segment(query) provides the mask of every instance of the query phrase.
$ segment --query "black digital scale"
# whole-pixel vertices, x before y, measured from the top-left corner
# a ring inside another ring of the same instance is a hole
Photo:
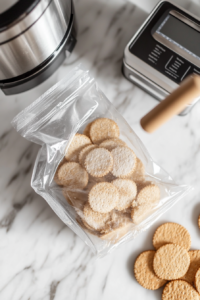
[[[123,67],[123,72],[126,78],[139,86],[159,100],[163,100],[167,96],[189,75],[193,73],[200,75],[200,20],[186,11],[176,6],[171,1],[161,1],[157,5],[126,47],[124,52]],[[182,115],[187,114],[194,105],[200,98],[198,98],[183,111]]]

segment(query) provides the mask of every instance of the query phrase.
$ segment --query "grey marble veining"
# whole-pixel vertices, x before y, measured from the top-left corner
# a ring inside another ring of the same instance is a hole
[[[0,186],[1,190],[0,199],[0,299],[5,300],[95,300],[120,300],[161,299],[162,289],[154,292],[146,290],[139,286],[135,280],[132,272],[133,262],[138,254],[143,251],[152,248],[152,236],[155,229],[158,225],[166,221],[178,222],[186,226],[192,235],[192,249],[200,248],[200,232],[197,226],[197,218],[200,213],[200,186],[199,182],[200,174],[200,103],[196,105],[192,112],[187,117],[175,117],[154,134],[149,135],[142,131],[139,125],[139,119],[157,103],[154,99],[126,80],[121,73],[121,67],[124,48],[131,37],[147,17],[147,13],[131,3],[124,0],[75,0],[79,30],[78,43],[72,55],[54,75],[45,82],[36,88],[20,95],[6,97],[0,93]],[[20,137],[11,127],[10,122],[14,116],[60,79],[77,63],[81,63],[85,68],[89,69],[96,78],[103,91],[121,113],[145,144],[153,158],[161,164],[179,184],[190,184],[194,186],[194,191],[178,203],[148,230],[132,241],[122,246],[110,255],[100,260],[95,257],[84,243],[67,227],[57,217],[43,199],[34,193],[30,186],[30,179],[35,158],[39,147]],[[184,6],[196,11],[196,4],[189,1],[184,1]],[[137,1],[139,7],[144,6],[144,1]]]

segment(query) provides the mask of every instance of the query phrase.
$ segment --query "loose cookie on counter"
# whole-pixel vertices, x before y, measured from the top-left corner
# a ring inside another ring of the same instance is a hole
[[[185,280],[186,281],[192,285],[194,284],[195,279],[195,275],[197,271],[200,267],[200,250],[192,250],[188,252],[188,253],[190,257],[190,264],[189,268],[187,272],[181,279]]]
[[[196,273],[195,278],[195,286],[199,294],[200,294],[200,267]]]
[[[165,223],[158,227],[154,234],[153,239],[153,246],[157,249],[166,244],[173,243],[179,245],[183,247],[188,251],[190,249],[191,243],[191,237],[189,233],[186,228],[179,224],[175,223]]]
[[[167,280],[173,280],[178,279],[185,275],[189,268],[190,262],[190,257],[186,249],[178,245],[172,244],[168,244],[161,247],[156,251],[153,262],[153,267],[154,271],[159,278]]]
[[[154,290],[156,290],[163,286],[167,281],[159,278],[155,273],[153,269],[153,261],[156,251],[150,250],[149,251],[145,251],[140,254],[137,258],[134,265],[134,274],[136,279],[140,285],[147,289]]]
[[[162,300],[200,300],[200,296],[194,288],[188,283],[182,280],[177,280],[167,283],[163,290],[162,296]]]

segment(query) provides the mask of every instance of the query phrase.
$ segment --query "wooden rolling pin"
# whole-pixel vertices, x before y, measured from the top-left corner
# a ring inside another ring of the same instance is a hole
[[[163,100],[154,108],[142,118],[140,122],[143,129],[149,133],[153,132],[170,119],[175,115],[176,115],[183,111],[186,107],[188,105],[194,101],[198,97],[200,97],[200,75],[191,75],[184,80],[179,87]]]

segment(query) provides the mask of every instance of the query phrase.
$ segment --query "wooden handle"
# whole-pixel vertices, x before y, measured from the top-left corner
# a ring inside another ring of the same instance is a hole
[[[140,122],[143,129],[149,133],[153,132],[163,124],[175,115],[183,111],[187,105],[193,102],[193,100],[200,96],[200,75],[191,75],[184,80],[178,88],[162,101],[154,108],[142,118]]]

